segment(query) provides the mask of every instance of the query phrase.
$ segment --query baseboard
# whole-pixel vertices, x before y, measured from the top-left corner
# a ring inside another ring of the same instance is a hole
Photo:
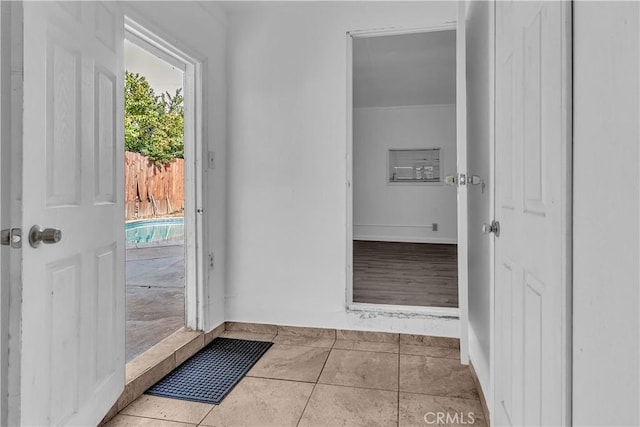
[[[353,240],[370,241],[396,242],[403,243],[420,243],[443,244],[457,244],[457,239],[446,238],[430,237],[411,237],[403,236],[381,235],[366,235],[354,234]]]
[[[353,235],[355,240],[400,242],[417,243],[432,243],[457,244],[457,238],[454,231],[445,232],[442,228],[434,232],[432,224],[418,225],[382,224],[353,224]]]
[[[485,420],[487,427],[490,427],[490,413],[488,408],[483,390],[472,361],[470,359],[469,364],[469,368],[471,372],[473,380],[478,391],[479,396],[484,415]]]

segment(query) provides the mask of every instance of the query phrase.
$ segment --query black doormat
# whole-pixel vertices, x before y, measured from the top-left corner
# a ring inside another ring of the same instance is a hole
[[[272,342],[266,342],[224,338],[217,338],[149,389],[146,393],[152,395],[206,403],[219,404],[232,389],[271,346]]]

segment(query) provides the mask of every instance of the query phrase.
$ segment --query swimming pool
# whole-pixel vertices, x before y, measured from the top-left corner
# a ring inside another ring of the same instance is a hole
[[[138,220],[127,222],[125,226],[126,240],[127,245],[149,244],[151,245],[156,244],[177,243],[184,239],[184,218],[180,217],[178,218],[150,219]]]

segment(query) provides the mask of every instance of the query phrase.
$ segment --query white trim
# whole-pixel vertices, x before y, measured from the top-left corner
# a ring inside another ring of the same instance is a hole
[[[363,303],[353,302],[347,307],[347,311],[356,312],[379,313],[386,313],[394,315],[408,315],[413,316],[418,315],[426,317],[437,317],[459,319],[459,308],[439,307],[409,306],[400,305],[378,304]]]
[[[353,304],[353,189],[352,185],[353,175],[353,38],[351,34],[347,32],[346,36],[347,50],[347,58],[346,62],[347,66],[346,75],[347,79],[346,86],[347,115],[346,120],[346,153],[345,157],[346,161],[346,236],[346,299],[345,303],[348,310]]]
[[[448,22],[443,24],[428,27],[408,28],[401,28],[393,27],[376,29],[366,30],[361,30],[349,31],[347,34],[355,38],[365,38],[386,36],[415,34],[433,32],[457,30],[457,24],[454,22]]]
[[[573,41],[572,2],[563,2],[561,6],[562,24],[562,79],[565,87],[561,94],[561,110],[566,115],[562,121],[564,138],[562,142],[561,163],[563,170],[561,185],[561,198],[560,207],[562,211],[561,241],[563,253],[561,261],[562,279],[561,283],[565,284],[562,307],[563,307],[561,331],[563,343],[560,350],[563,354],[562,399],[562,424],[567,425],[572,425],[572,295],[572,274],[573,204],[572,182],[573,170],[573,75],[573,52],[572,47]]]
[[[8,368],[8,341],[9,333],[8,326],[9,294],[3,285],[0,289],[0,425],[7,425],[7,404],[8,392],[7,388]],[[0,115],[0,138],[3,142],[2,129],[9,125],[10,121],[5,121],[2,114],[10,105],[5,96],[2,88],[5,87],[5,82],[9,74],[6,65],[7,59],[2,48],[2,40],[6,40],[10,35],[7,25],[2,23],[8,7],[4,1],[0,5]],[[0,284],[9,283],[8,278],[8,266],[4,266],[5,262],[4,250],[0,249]],[[6,178],[0,181],[0,200],[4,201],[3,194],[6,198],[6,188],[5,188]],[[0,147],[0,177],[4,178],[2,174],[2,169],[3,150],[8,144],[3,143]],[[10,228],[10,224],[6,224],[2,220],[3,216],[2,214],[3,206],[0,205],[0,229]]]
[[[457,245],[457,240],[453,239],[445,238],[435,238],[430,237],[422,238],[415,237],[409,238],[401,236],[377,235],[372,236],[364,235],[354,235],[352,240],[371,241],[393,242],[406,243],[420,243],[443,244],[453,244]]]
[[[458,254],[458,304],[460,312],[460,360],[462,364],[468,364],[469,359],[468,350],[469,346],[468,331],[468,253],[468,209],[467,186],[458,186],[457,222]],[[458,1],[458,17],[456,37],[456,103],[457,167],[459,173],[467,173],[467,128],[466,121],[467,107],[466,98],[467,94],[466,87],[466,7],[465,0]]]
[[[496,184],[495,165],[495,122],[496,118],[495,89],[495,79],[496,73],[495,69],[496,41],[496,26],[495,15],[496,11],[495,2],[490,2],[489,7],[489,78],[490,82],[489,95],[490,108],[489,143],[490,174],[489,193],[489,219],[495,219],[496,214],[495,203]],[[489,386],[488,390],[484,391],[487,407],[489,411],[493,411],[495,399],[495,383],[496,379],[495,370],[495,335],[494,331],[495,325],[495,236],[489,239],[490,248],[489,285],[490,298],[489,301],[490,306],[489,311],[490,328],[489,335],[490,346],[489,365]],[[489,419],[487,424],[491,424],[491,413],[487,415]]]
[[[23,103],[24,82],[23,59],[24,40],[23,23],[23,2],[0,2],[3,38],[0,50],[3,58],[0,85],[0,103],[2,103],[2,129],[0,149],[2,153],[2,178],[0,182],[3,194],[0,205],[2,213],[2,228],[15,227],[24,227],[22,215],[23,151]],[[7,358],[2,361],[0,380],[0,389],[3,408],[0,417],[0,425],[21,425],[22,305],[22,249],[10,249],[2,246],[0,260],[3,265],[1,281],[2,285],[1,329],[2,351]]]
[[[170,44],[148,25],[143,26],[129,16],[125,15],[125,38],[184,71],[184,141],[185,173],[184,181],[185,213],[185,326],[195,330],[202,330],[204,326],[205,305],[203,259],[203,220],[202,216],[203,196],[203,176],[202,167],[203,145],[203,61]]]
[[[354,227],[388,227],[409,228],[427,228],[431,229],[434,227],[430,224],[426,225],[414,225],[394,224],[353,224]]]
[[[475,353],[473,349],[480,349],[481,347],[478,337],[470,322],[469,327],[469,340],[470,344],[469,349],[469,354],[470,362],[472,362],[479,382],[486,401],[487,397],[485,391],[491,389],[491,371],[484,368],[489,365],[482,351]],[[490,408],[489,402],[484,402],[487,404],[487,408]]]
[[[456,104],[426,104],[424,105],[418,105],[396,106],[386,106],[364,107],[354,107],[354,110],[374,111],[377,110],[405,110],[418,109],[441,108],[450,108],[455,107]]]
[[[432,307],[402,306],[378,304],[353,303],[353,241],[354,237],[353,210],[353,113],[354,109],[353,102],[353,38],[383,36],[457,30],[457,23],[448,22],[441,25],[432,26],[425,28],[386,28],[369,30],[347,31],[346,36],[347,55],[346,62],[347,67],[346,74],[347,79],[346,90],[347,111],[346,124],[346,180],[345,184],[347,189],[346,212],[346,280],[346,311],[381,313],[391,313],[395,315],[399,315],[435,317],[460,319],[466,322],[468,318],[468,314],[465,310],[461,318],[459,309]],[[463,347],[461,342],[461,359],[464,363],[468,363],[467,344]],[[466,281],[463,289],[466,296]],[[461,328],[466,331],[466,326]]]

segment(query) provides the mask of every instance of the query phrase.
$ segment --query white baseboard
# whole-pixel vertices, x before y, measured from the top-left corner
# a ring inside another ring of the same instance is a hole
[[[486,405],[490,408],[492,407],[492,399],[490,383],[490,374],[489,361],[486,355],[482,352],[479,341],[479,340],[470,322],[469,325],[469,357],[472,362],[479,382],[486,401]]]
[[[441,231],[433,231],[431,225],[374,225],[370,224],[364,225],[357,225],[353,224],[353,239],[357,240],[399,242],[418,243],[451,244],[457,244],[457,240],[456,236],[446,235]]]
[[[411,237],[395,236],[386,236],[378,235],[374,236],[354,235],[352,240],[371,241],[396,242],[405,243],[421,243],[444,244],[457,244],[457,239],[439,238],[432,237],[420,238]]]

